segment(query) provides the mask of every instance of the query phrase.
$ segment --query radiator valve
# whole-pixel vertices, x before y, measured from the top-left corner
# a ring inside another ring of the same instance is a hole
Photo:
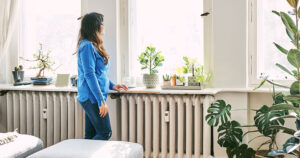
[[[169,111],[165,111],[164,116],[164,118],[165,122],[169,122],[170,120]]]
[[[43,109],[42,112],[42,117],[43,119],[47,119],[47,109]]]

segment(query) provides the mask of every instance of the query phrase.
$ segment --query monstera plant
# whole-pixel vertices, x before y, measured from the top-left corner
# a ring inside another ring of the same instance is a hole
[[[274,15],[279,17],[285,27],[285,30],[294,48],[287,49],[276,43],[274,43],[275,47],[282,53],[285,55],[288,61],[294,70],[290,70],[285,66],[276,62],[276,66],[289,75],[296,79],[291,85],[283,85],[279,83],[276,83],[268,79],[268,77],[264,77],[261,83],[256,89],[267,83],[271,84],[273,87],[273,96],[274,104],[270,106],[263,105],[260,109],[256,110],[256,114],[254,118],[255,125],[246,126],[242,126],[236,121],[230,119],[231,113],[231,106],[226,104],[224,101],[218,101],[211,106],[208,110],[208,115],[205,117],[209,125],[214,126],[218,126],[218,130],[219,134],[218,139],[219,146],[226,147],[228,156],[229,157],[243,158],[252,157],[258,152],[248,147],[248,144],[242,144],[242,137],[251,132],[259,132],[261,135],[254,138],[247,143],[250,143],[257,138],[264,137],[270,138],[260,146],[269,145],[268,157],[282,157],[286,155],[291,155],[296,157],[300,157],[299,146],[300,148],[300,111],[299,107],[300,101],[300,56],[299,29],[298,27],[300,16],[299,0],[287,0],[288,3],[293,9],[287,13],[283,12],[273,11]],[[283,149],[277,149],[277,144],[275,138],[279,131],[291,135],[291,136],[283,145]],[[283,126],[286,118],[291,119],[292,117],[295,121],[295,128],[290,128]],[[276,93],[275,88],[278,87],[289,89],[289,94]],[[253,127],[258,129],[252,131],[247,131],[245,134],[241,129],[245,127]]]
[[[280,129],[270,128],[273,127],[279,127],[285,123],[284,119],[280,117],[285,115],[285,111],[273,111],[270,107],[265,105],[258,109],[249,109],[256,112],[253,125],[242,125],[236,120],[231,120],[231,111],[235,111],[235,109],[232,109],[230,104],[226,104],[225,100],[218,100],[210,106],[208,110],[208,114],[206,117],[207,123],[211,126],[217,127],[218,137],[218,144],[222,147],[226,148],[227,156],[230,158],[236,157],[237,158],[253,158],[256,154],[261,153],[263,157],[269,152],[277,148],[276,137]],[[256,138],[261,138],[263,137],[268,139],[264,142],[255,150],[248,146],[249,143],[255,143]],[[279,103],[283,103],[283,97],[282,92],[273,96],[274,102],[271,107]],[[250,133],[257,133],[260,134],[247,142],[243,143],[243,138]],[[260,152],[263,146],[268,146],[268,150],[264,152]],[[246,129],[248,128],[252,128],[246,132],[242,129]]]

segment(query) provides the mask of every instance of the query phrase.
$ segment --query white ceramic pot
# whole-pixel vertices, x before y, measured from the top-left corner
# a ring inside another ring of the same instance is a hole
[[[171,86],[171,81],[163,81],[163,86]]]
[[[144,74],[143,77],[143,81],[144,85],[148,88],[156,88],[156,87],[159,83],[159,78],[157,74]]]

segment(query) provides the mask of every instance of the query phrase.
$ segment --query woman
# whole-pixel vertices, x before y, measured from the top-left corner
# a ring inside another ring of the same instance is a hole
[[[116,85],[108,79],[108,71],[110,67],[109,56],[103,46],[102,36],[104,33],[103,19],[103,15],[98,13],[89,13],[84,16],[81,23],[81,27],[79,35],[78,46],[78,91],[78,100],[85,112],[85,139],[108,140],[111,136],[111,128],[110,121],[108,113],[108,108],[106,104],[106,100],[107,96],[109,90],[115,90],[119,92],[123,89],[124,91],[129,89],[124,85]]]

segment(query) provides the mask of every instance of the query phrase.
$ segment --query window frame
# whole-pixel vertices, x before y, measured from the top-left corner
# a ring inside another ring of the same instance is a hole
[[[249,0],[248,3],[248,57],[248,65],[248,74],[248,78],[247,76],[248,82],[248,87],[256,87],[261,83],[262,79],[258,79],[257,76],[258,61],[257,59],[258,55],[257,46],[257,31],[258,25],[257,20],[257,9],[258,9],[257,5],[257,0]],[[284,85],[289,85],[294,81],[292,80],[274,80],[274,82]],[[263,87],[269,88],[273,86],[269,84],[265,84]]]
[[[130,31],[132,27],[131,11],[130,7],[131,7],[132,0],[124,0],[124,2],[120,3],[119,6],[119,29],[118,29],[120,33],[118,38],[119,42],[119,46],[118,47],[120,51],[119,54],[122,58],[124,60],[120,60],[120,72],[119,76],[121,81],[124,77],[128,77],[130,75],[129,71],[130,65],[130,61],[129,57],[131,53],[131,45],[130,41],[135,37],[131,37],[131,33]],[[213,64],[212,49],[212,39],[213,41],[212,34],[212,4],[211,0],[203,0],[203,10],[204,14],[206,12],[211,13],[207,16],[204,16],[203,26],[204,46],[203,51],[204,65],[205,71],[210,72],[212,72],[213,68]],[[129,32],[122,33],[124,30],[128,31]],[[137,76],[132,76],[135,77],[139,77]]]
[[[22,43],[22,33],[23,35],[22,29],[22,16],[23,4],[24,2],[22,1],[21,0],[19,5],[21,6],[20,8],[21,12],[20,10],[18,14],[19,18],[18,25],[16,28],[17,33],[15,33],[13,38],[18,39],[15,43],[18,49],[17,54],[13,59],[13,63],[17,63],[17,65],[20,65],[21,63],[19,59],[20,55],[21,55]],[[80,0],[81,2],[81,15],[85,15],[83,14],[87,13],[88,0]],[[27,77],[25,74],[24,79],[25,80],[30,80],[30,77],[33,77],[29,75]],[[54,81],[54,83],[56,79],[56,75],[55,75],[52,77]]]

